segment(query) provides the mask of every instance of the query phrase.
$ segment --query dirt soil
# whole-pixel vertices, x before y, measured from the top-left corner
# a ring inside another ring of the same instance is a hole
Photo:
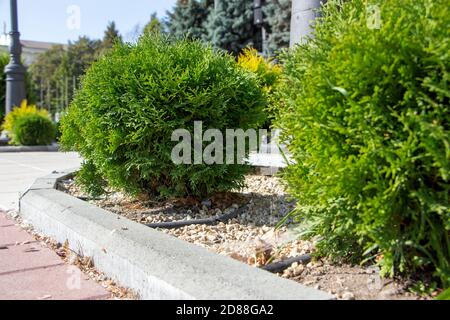
[[[60,189],[74,196],[121,216],[143,224],[207,218],[232,212],[246,205],[246,210],[236,218],[216,225],[191,225],[176,229],[159,229],[161,231],[189,242],[206,248],[220,254],[228,256],[253,266],[258,267],[297,256],[314,252],[314,243],[310,241],[298,240],[298,226],[290,224],[278,229],[276,227],[281,218],[285,217],[295,206],[295,202],[289,199],[278,178],[259,175],[247,175],[246,180],[247,188],[230,193],[217,195],[209,199],[200,200],[193,198],[158,201],[146,198],[134,199],[119,192],[109,191],[107,195],[98,199],[91,199],[83,193],[73,180],[67,180],[60,183]],[[380,278],[378,266],[362,266],[338,265],[325,260],[316,260],[305,265],[294,263],[279,276],[331,293],[338,299],[347,300],[367,300],[430,299],[430,296],[419,296],[409,291],[412,282],[400,279],[386,279]]]

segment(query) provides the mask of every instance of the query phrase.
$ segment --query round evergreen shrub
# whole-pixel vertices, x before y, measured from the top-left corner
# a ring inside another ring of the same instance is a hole
[[[13,129],[13,133],[14,137],[16,143],[26,146],[30,146],[49,145],[54,141],[55,137],[55,129],[53,124],[51,120],[47,117],[43,115],[39,114],[28,114],[18,118],[15,122]]]
[[[177,41],[159,34],[149,34],[142,37],[137,44],[118,45],[89,69],[82,82],[82,86],[61,122],[62,136],[60,141],[65,149],[78,151],[86,161],[78,178],[91,193],[102,193],[105,180],[110,186],[133,194],[144,193],[163,197],[192,195],[201,196],[216,192],[226,191],[242,185],[244,175],[248,169],[246,165],[205,165],[174,164],[171,159],[171,151],[177,143],[172,141],[172,133],[178,129],[186,129],[193,135],[194,121],[203,121],[203,131],[211,128],[218,129],[225,133],[226,128],[256,128],[264,119],[265,96],[255,76],[238,67],[233,57],[196,41],[185,40]]]
[[[2,123],[1,129],[5,130],[7,134],[10,139],[10,144],[20,145],[21,143],[15,134],[15,129],[14,129],[16,125],[18,120],[24,117],[31,115],[37,115],[47,119],[50,121],[50,115],[47,110],[43,109],[39,109],[36,105],[28,104],[28,100],[24,100],[19,107],[14,107],[8,114],[4,119]]]
[[[449,205],[450,149],[449,131],[450,35],[450,9],[446,0],[397,0],[371,1],[372,6],[367,8],[365,0],[343,1],[331,0],[322,8],[322,16],[316,25],[315,38],[304,45],[300,45],[286,57],[285,76],[282,91],[284,106],[277,121],[295,161],[286,171],[285,180],[291,192],[298,200],[298,206],[293,215],[306,226],[305,235],[317,239],[320,253],[335,257],[343,257],[361,261],[379,261],[384,274],[391,275],[401,272],[431,271],[446,285],[450,285],[450,209]]]

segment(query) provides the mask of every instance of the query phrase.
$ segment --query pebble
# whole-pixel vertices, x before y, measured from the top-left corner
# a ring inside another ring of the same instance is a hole
[[[348,291],[344,292],[341,296],[343,301],[344,300],[355,300],[355,295],[351,292]]]
[[[301,265],[300,265],[296,267],[294,271],[294,275],[295,277],[299,276],[303,273],[304,269],[305,268]]]
[[[207,199],[207,200],[202,201],[201,205],[206,208],[208,209],[212,207],[212,203],[211,200]]]

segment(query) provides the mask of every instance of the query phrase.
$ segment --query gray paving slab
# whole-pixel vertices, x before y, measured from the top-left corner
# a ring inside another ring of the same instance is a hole
[[[20,193],[24,192],[36,179],[51,173],[56,170],[58,171],[79,166],[81,162],[80,157],[75,153],[47,152],[26,152],[24,153],[0,153],[0,209],[8,210],[13,209],[17,210]]]

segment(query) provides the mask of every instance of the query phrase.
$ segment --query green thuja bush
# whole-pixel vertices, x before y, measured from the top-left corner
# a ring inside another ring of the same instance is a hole
[[[54,141],[55,137],[55,128],[53,123],[50,118],[41,114],[35,113],[21,116],[16,120],[14,124],[13,131],[14,143],[25,146],[34,146],[49,145]]]
[[[450,151],[449,129],[450,67],[450,9],[446,0],[421,0],[348,1],[330,0],[324,7],[315,29],[315,38],[297,48],[286,57],[285,77],[281,92],[284,104],[277,121],[295,161],[287,170],[284,177],[290,191],[298,200],[298,206],[293,215],[306,226],[304,235],[317,239],[320,253],[334,257],[363,261],[372,260],[379,262],[385,275],[426,270],[431,271],[446,285],[450,285],[450,209],[449,205]]]
[[[185,129],[193,133],[194,121],[203,121],[203,130],[214,128],[225,132],[225,128],[252,128],[264,121],[265,96],[255,76],[238,67],[233,57],[196,41],[185,40],[177,41],[160,34],[149,34],[142,37],[137,44],[120,44],[91,67],[82,81],[82,86],[61,122],[62,136],[60,140],[65,150],[77,150],[86,161],[79,179],[91,193],[102,193],[104,181],[110,186],[133,194],[144,193],[162,197],[191,195],[202,196],[215,192],[225,191],[243,185],[243,177],[248,168],[244,165],[175,165],[171,159],[171,151],[177,143],[171,141],[173,130]]]

